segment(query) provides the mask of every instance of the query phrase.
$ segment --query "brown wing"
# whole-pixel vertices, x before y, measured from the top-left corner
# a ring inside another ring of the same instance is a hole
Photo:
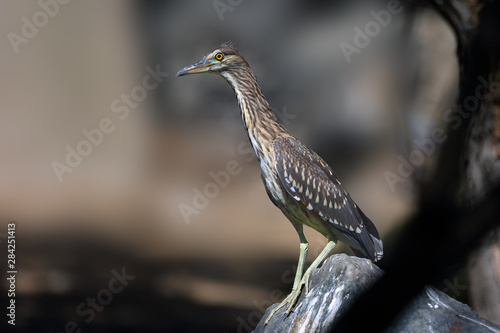
[[[342,187],[339,179],[333,171],[317,154],[306,147],[296,139],[291,137],[281,137],[274,140],[273,145],[275,153],[275,167],[282,184],[288,193],[296,200],[301,202],[307,209],[312,211],[325,221],[329,223],[355,244],[349,244],[354,245],[362,251],[364,256],[376,261],[380,259],[383,253],[381,240],[374,225],[355,204],[346,190]]]

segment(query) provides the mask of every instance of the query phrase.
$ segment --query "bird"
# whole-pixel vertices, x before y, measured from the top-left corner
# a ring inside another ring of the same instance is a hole
[[[303,288],[307,297],[309,290],[309,278],[312,271],[320,266],[323,260],[328,257],[339,240],[351,247],[355,255],[378,262],[383,256],[383,244],[375,225],[362,211],[353,200],[334,171],[319,155],[299,141],[279,122],[263,93],[255,75],[248,63],[232,43],[225,43],[208,53],[199,61],[180,70],[175,76],[203,73],[212,73],[222,76],[229,84],[235,92],[244,126],[261,168],[261,177],[270,200],[282,211],[298,233],[300,244],[299,259],[291,293],[272,311],[266,320],[266,324],[279,309],[287,306],[286,315],[292,310]],[[326,237],[328,241],[325,247],[304,272],[305,264],[309,245],[303,231],[304,225],[314,229]]]

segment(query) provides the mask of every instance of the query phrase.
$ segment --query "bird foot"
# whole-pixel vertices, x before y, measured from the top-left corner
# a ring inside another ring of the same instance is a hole
[[[305,285],[305,295],[308,296],[308,288],[309,276],[305,276],[301,280],[296,288],[292,288],[291,292],[278,306],[274,308],[266,319],[265,324],[267,325],[270,320],[276,312],[277,312],[288,304],[288,307],[285,313],[288,316],[296,302],[299,297],[301,291],[303,286]]]

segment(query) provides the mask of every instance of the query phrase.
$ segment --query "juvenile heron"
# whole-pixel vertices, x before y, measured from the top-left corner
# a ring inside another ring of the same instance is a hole
[[[230,45],[224,45],[207,54],[198,62],[184,68],[178,72],[177,76],[199,73],[215,73],[225,78],[236,94],[245,128],[261,167],[261,176],[270,200],[279,208],[290,221],[298,233],[300,241],[300,252],[298,265],[291,293],[271,313],[266,322],[282,307],[288,305],[286,313],[290,313],[304,285],[307,296],[309,277],[313,269],[317,268],[333,249],[338,239],[348,244],[357,255],[376,261],[381,259],[383,254],[383,245],[375,226],[356,204],[342,186],[339,178],[321,157],[304,145],[280,124],[264,96],[253,72],[246,61],[236,49]],[[308,243],[303,232],[303,225],[311,227],[325,236],[329,241],[322,251],[303,274],[308,248]]]

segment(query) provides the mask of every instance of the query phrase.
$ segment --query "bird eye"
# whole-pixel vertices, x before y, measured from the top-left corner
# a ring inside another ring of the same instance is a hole
[[[223,53],[220,52],[216,54],[215,57],[216,60],[221,61],[224,57]]]

